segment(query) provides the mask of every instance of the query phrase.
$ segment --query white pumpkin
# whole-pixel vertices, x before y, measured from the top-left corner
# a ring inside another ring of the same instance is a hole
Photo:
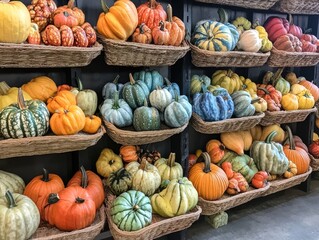
[[[166,89],[163,89],[159,88],[155,90],[154,90],[150,93],[149,98],[151,106],[152,106],[158,109],[159,111],[163,112],[168,105],[172,102],[172,96],[170,92]]]
[[[258,52],[262,46],[262,41],[259,37],[259,34],[257,30],[252,29],[250,30],[244,31],[240,36],[239,40],[237,44],[238,49],[241,50],[248,52]]]

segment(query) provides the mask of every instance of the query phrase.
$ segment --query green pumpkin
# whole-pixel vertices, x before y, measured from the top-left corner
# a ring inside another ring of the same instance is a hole
[[[250,155],[254,160],[258,169],[269,173],[275,175],[280,175],[287,171],[289,165],[289,161],[286,156],[283,150],[283,146],[280,144],[272,141],[277,132],[273,130],[267,137],[265,141],[254,141],[251,147],[250,151]]]
[[[168,159],[162,158],[158,159],[154,164],[154,165],[158,170],[160,174],[162,181],[165,180],[170,180],[177,179],[183,177],[183,171],[182,167],[179,163],[175,162],[175,158],[176,154],[171,152]]]
[[[4,196],[7,190],[14,193],[18,193],[22,194],[23,193],[25,188],[25,184],[22,178],[15,174],[0,170],[0,197]]]
[[[206,50],[220,52],[230,51],[233,46],[233,36],[229,28],[224,24],[216,21],[210,20],[204,20],[197,23],[193,32],[192,37],[192,43],[201,49]]]
[[[167,187],[159,193],[155,194],[151,197],[151,202],[153,211],[163,217],[172,217],[182,215],[193,209],[197,205],[198,199],[198,194],[192,183],[185,177],[177,179],[171,180]]]
[[[290,87],[291,87],[289,82],[282,77],[282,73],[284,68],[279,68],[276,73],[275,73],[271,79],[272,83],[272,84],[275,88],[277,90],[283,94],[281,95],[284,95],[290,92]]]
[[[170,92],[166,89],[162,89],[158,87],[157,89],[152,91],[149,96],[149,98],[151,106],[156,108],[160,111],[163,112],[168,105],[172,102],[172,96]]]
[[[0,112],[0,134],[5,138],[19,138],[41,136],[45,134],[48,130],[49,126],[49,120],[50,114],[47,108],[45,103],[39,100],[32,100],[24,101],[22,91],[23,90],[19,89],[18,94],[18,104],[12,104],[4,108]]]
[[[105,99],[103,103],[100,108],[100,111],[103,117],[106,121],[110,122],[116,126],[122,128],[120,127],[124,127],[132,125],[133,119],[133,114],[132,110],[128,104],[123,99],[119,99],[119,93],[115,92],[114,96],[113,94],[113,99]]]
[[[104,85],[102,91],[102,95],[103,99],[112,99],[114,98],[114,94],[115,92],[119,92],[119,98],[122,98],[122,92],[124,84],[118,83],[119,75],[117,75],[113,82],[109,82]]]
[[[209,87],[211,83],[211,79],[208,76],[204,75],[198,76],[200,75],[193,75],[191,79],[190,88],[191,95],[192,95],[196,93],[200,93],[204,86],[204,90],[205,89]]]
[[[250,116],[254,115],[255,111],[255,108],[253,104],[252,103],[252,99],[250,95],[247,91],[241,90],[239,91],[237,91],[231,95],[234,105],[234,111],[233,115],[236,117],[243,117]]]
[[[164,118],[165,124],[169,126],[170,127],[180,127],[186,124],[190,120],[192,113],[192,106],[185,95],[181,95],[183,96],[176,96],[175,100],[167,106],[164,112]]]
[[[107,179],[106,183],[107,187],[111,190],[112,193],[118,196],[118,195],[131,189],[132,185],[132,177],[130,173],[124,168],[122,168],[114,172],[113,171]]]
[[[145,99],[145,105],[136,109],[135,108],[133,119],[133,125],[135,130],[138,131],[144,131],[159,130],[160,128],[160,117],[159,113],[157,109],[153,107],[148,107],[147,102]]]
[[[143,81],[147,86],[150,92],[154,90],[158,87],[162,88],[164,84],[164,80],[163,77],[158,71],[154,70],[150,71],[151,70],[144,70],[146,71],[142,71],[134,73],[134,79],[138,79]]]
[[[150,92],[146,84],[141,80],[139,80],[135,81],[132,75],[133,74],[129,74],[130,82],[124,84],[122,92],[123,98],[133,110],[141,106],[143,106],[145,100],[147,100]]]
[[[0,239],[7,240],[11,239],[18,240],[22,240],[29,239],[32,235],[37,229],[39,225],[40,221],[40,214],[38,209],[34,202],[29,198],[21,194],[16,193],[12,193],[8,190],[4,196],[0,197]]]
[[[150,203],[150,199],[146,196],[142,192],[133,190],[128,191],[123,193],[116,198],[113,202],[110,211],[111,217],[113,221],[117,226],[120,230],[127,231],[136,231],[141,229],[151,224],[152,220],[152,208]]]

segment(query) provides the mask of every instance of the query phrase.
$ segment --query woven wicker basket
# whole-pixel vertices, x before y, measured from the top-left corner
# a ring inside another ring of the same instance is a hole
[[[268,60],[267,64],[271,67],[297,67],[314,66],[318,64],[319,62],[319,53],[303,52],[288,52],[280,50],[277,50],[277,49],[273,47],[272,51],[271,49],[271,54]]]
[[[198,132],[206,134],[214,134],[224,132],[229,132],[233,131],[246,130],[250,129],[259,123],[265,115],[266,114],[262,113],[252,116],[240,118],[233,118],[220,121],[210,122],[206,122],[201,119],[196,113],[193,113],[192,116],[190,123],[193,128]]]
[[[190,49],[187,43],[183,40],[182,46],[177,47],[173,46],[164,46],[152,44],[145,44],[107,39],[102,36],[98,34],[99,41],[103,44],[104,48],[105,57],[105,61],[108,65],[125,66],[170,66],[176,63],[177,60],[185,56]]]
[[[278,0],[196,0],[194,1],[200,2],[216,4],[227,5],[240,7],[252,9],[264,9],[266,10],[272,7]]]
[[[312,169],[312,171],[319,171],[319,159],[314,157],[313,155],[309,154],[308,154],[310,158],[311,162],[310,160],[310,165]]]
[[[90,64],[93,59],[100,55],[103,48],[97,41],[93,47],[65,47],[59,46],[59,47],[43,45],[23,44],[18,44],[0,43],[0,50],[1,54],[0,63],[0,67],[7,68],[41,68],[48,67],[46,68],[59,67],[77,67],[86,66]]]
[[[191,49],[192,64],[198,67],[250,67],[263,66],[267,61],[271,53],[252,53],[239,51],[219,52],[215,52],[201,49],[191,44],[190,43]]]
[[[149,240],[161,237],[162,236],[189,228],[195,221],[199,219],[201,212],[201,207],[197,206],[189,212],[183,215],[171,218],[163,218],[158,215],[154,214],[153,213],[151,225],[145,227],[137,231],[128,232],[120,230],[113,222],[110,215],[110,211],[111,205],[115,198],[114,195],[107,194],[106,203],[106,212],[108,224],[110,230],[112,235],[115,240]]]
[[[147,144],[164,141],[174,135],[183,132],[186,127],[187,127],[188,123],[181,127],[177,128],[170,128],[163,124],[161,124],[160,130],[152,131],[135,131],[133,127],[128,127],[121,129],[117,128],[116,126],[109,122],[104,119],[104,123],[106,127],[106,132],[111,139],[115,142],[119,144],[126,145],[142,145]]]
[[[290,178],[286,179],[281,179],[275,180],[270,182],[270,187],[267,191],[262,194],[262,196],[264,196],[278,192],[292,187],[298,185],[306,180],[311,173],[312,172],[312,168],[310,166],[309,169],[306,173],[294,176]]]
[[[61,231],[56,228],[44,223],[40,225],[40,226],[30,239],[35,240],[87,240],[94,239],[101,231],[104,227],[106,218],[104,205],[102,205],[100,209],[99,209],[97,213],[94,221],[89,227],[79,230],[68,232]]]
[[[90,146],[95,145],[105,132],[105,128],[102,126],[97,133],[93,134],[79,133],[74,135],[62,136],[57,136],[52,133],[44,136],[26,138],[14,139],[0,139],[0,147],[2,151],[0,155],[0,159],[15,157],[24,156],[28,156],[58,153],[74,151],[83,150]]]
[[[312,109],[301,110],[285,111],[276,111],[272,112],[266,111],[265,113],[265,117],[261,119],[260,124],[260,125],[265,126],[276,124],[290,123],[297,122],[301,122],[305,120],[309,114],[316,112],[316,108],[312,108]]]
[[[224,194],[223,197],[218,200],[212,201],[208,201],[201,198],[199,198],[199,200],[198,204],[202,209],[202,215],[212,215],[235,207],[248,202],[254,199],[259,197],[266,192],[267,192],[270,187],[271,183],[268,183],[266,187],[258,189],[257,189],[250,187],[249,188],[247,192],[240,193],[236,195],[232,196],[228,195],[229,194]]]
[[[273,9],[286,13],[297,14],[319,14],[319,1],[317,0],[280,0],[274,7]]]

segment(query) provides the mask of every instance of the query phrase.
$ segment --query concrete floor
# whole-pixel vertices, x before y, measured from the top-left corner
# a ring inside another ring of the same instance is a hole
[[[228,224],[218,229],[213,229],[205,220],[203,216],[188,229],[186,233],[186,239],[193,240],[273,240],[319,240],[319,180],[312,179],[311,184],[311,189],[308,194],[296,188],[289,189],[269,196],[257,199],[236,208],[227,211],[228,215]]]

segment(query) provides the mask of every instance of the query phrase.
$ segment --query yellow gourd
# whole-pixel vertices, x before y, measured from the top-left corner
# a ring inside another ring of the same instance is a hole
[[[17,103],[18,99],[18,88],[16,87],[12,87],[8,86],[6,82],[2,81],[4,82],[0,82],[0,110],[7,106],[8,106],[13,103]],[[30,95],[23,91],[23,95],[25,100],[29,100],[33,99],[30,97]]]

